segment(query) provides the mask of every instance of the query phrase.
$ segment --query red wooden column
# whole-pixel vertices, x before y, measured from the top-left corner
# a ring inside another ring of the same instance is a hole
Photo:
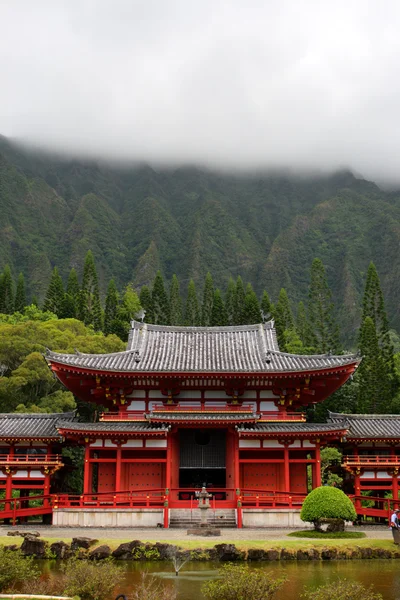
[[[12,497],[12,472],[11,470],[7,470],[6,475],[6,481],[5,498],[7,499],[11,499]],[[11,444],[9,452],[9,457],[10,459],[14,458],[15,453],[15,449],[13,444],[12,446]],[[6,503],[5,508],[6,510],[11,508],[11,503]]]
[[[394,503],[393,504],[394,508],[398,508],[399,504],[398,503],[398,494],[399,490],[398,485],[398,469],[396,468],[394,469],[393,470],[392,481],[392,485],[393,497]]]
[[[171,435],[167,435],[166,465],[165,470],[165,484],[164,507],[163,512],[164,528],[169,528],[169,499],[171,495],[171,487],[172,479],[171,481],[172,463],[172,444],[173,440]]]
[[[84,472],[83,493],[88,494],[92,492],[91,472],[91,465],[89,460],[90,456],[90,451],[89,442],[86,442],[85,446],[84,463]]]
[[[316,442],[315,453],[315,463],[316,487],[320,487],[322,482],[321,479],[321,463],[320,446],[320,442],[318,441]]]
[[[360,496],[361,495],[360,486],[360,469],[356,468],[354,475],[354,491],[356,496]],[[361,502],[358,498],[355,501],[355,508],[357,513],[359,513],[361,509]]]
[[[122,452],[121,443],[118,443],[117,449],[116,452],[116,469],[115,474],[116,472],[115,478],[116,476],[115,483],[115,491],[118,492],[122,491],[121,485],[122,465]]]
[[[243,525],[242,512],[242,499],[240,487],[240,476],[239,453],[239,437],[236,432],[234,439],[234,484],[235,492],[237,500],[237,527],[241,529]]]
[[[287,443],[285,443],[284,448],[284,482],[285,492],[289,492],[290,490],[290,473],[289,452],[289,447]]]

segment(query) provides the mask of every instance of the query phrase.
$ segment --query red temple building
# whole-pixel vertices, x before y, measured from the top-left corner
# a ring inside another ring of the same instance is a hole
[[[53,523],[62,526],[174,526],[197,518],[195,493],[204,483],[211,495],[212,518],[221,524],[243,526],[299,525],[299,509],[306,494],[314,487],[321,485],[320,450],[324,445],[341,445],[345,451],[344,466],[356,496],[369,489],[397,491],[398,447],[400,440],[400,419],[390,418],[391,428],[386,428],[383,417],[331,414],[328,424],[308,423],[302,410],[327,398],[353,375],[361,359],[355,355],[293,355],[279,351],[273,322],[258,325],[207,328],[158,326],[133,321],[126,352],[99,355],[47,353],[46,360],[56,376],[77,398],[96,404],[102,411],[97,422],[81,423],[71,415],[3,415],[3,420],[13,423],[13,434],[0,439],[5,451],[0,462],[7,499],[12,489],[43,490],[48,511],[53,513]],[[63,462],[59,455],[60,443],[84,447],[83,495],[78,496],[56,493],[56,486],[50,487],[52,474],[62,468]],[[33,426],[41,420],[48,424],[53,433],[46,438]],[[4,503],[3,518],[11,517],[12,503]],[[25,464],[12,462],[18,452],[27,459]],[[14,515],[23,508],[23,502],[14,502]],[[355,499],[356,505],[363,511],[362,501]],[[9,469],[21,475],[9,477]],[[32,465],[32,456],[42,457]],[[40,485],[32,481],[33,472]]]

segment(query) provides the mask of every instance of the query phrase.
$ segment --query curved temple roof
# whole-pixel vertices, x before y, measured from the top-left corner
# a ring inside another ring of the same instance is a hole
[[[273,321],[262,324],[228,327],[174,327],[144,324],[133,320],[126,351],[108,354],[82,354],[68,355],[48,351],[46,357],[48,361],[86,369],[102,371],[142,373],[147,372],[169,373],[173,372],[196,373],[251,372],[256,373],[297,372],[329,369],[360,363],[360,358],[356,355],[296,355],[280,352],[278,346]]]
[[[370,439],[387,439],[391,438],[396,439],[400,439],[400,415],[390,414],[346,414],[329,412],[329,417],[328,422],[332,424],[337,424],[344,421],[347,425],[348,433],[346,437],[349,439],[359,438]]]
[[[58,423],[61,421],[71,423],[75,417],[75,412],[68,413],[0,413],[0,438],[4,438],[9,439],[13,438],[56,439],[61,439],[57,429]]]

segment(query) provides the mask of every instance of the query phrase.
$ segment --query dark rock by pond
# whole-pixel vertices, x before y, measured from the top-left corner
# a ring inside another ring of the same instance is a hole
[[[296,558],[296,551],[291,550],[284,548],[282,548],[280,556],[281,561],[282,560],[295,560]]]
[[[245,558],[245,553],[237,549],[234,544],[219,544],[214,547],[217,555],[217,559],[223,562],[232,562],[242,560]]]
[[[297,560],[319,560],[320,558],[320,554],[319,550],[312,548],[303,548],[305,549],[301,549],[297,550],[296,555]]]
[[[321,551],[321,559],[324,560],[333,560],[337,558],[337,549],[335,548],[323,548]]]
[[[7,536],[19,536],[25,538],[26,536],[37,537],[37,538],[40,537],[40,533],[36,531],[30,532],[21,532],[17,530],[15,531],[11,531],[7,532]]]
[[[369,559],[373,558],[373,552],[372,548],[362,547],[358,547],[359,552],[360,554],[360,558],[365,559]]]
[[[50,549],[51,553],[58,559],[62,559],[67,558],[72,554],[71,549],[69,545],[63,541],[59,541],[52,544],[51,543]]]
[[[267,560],[272,561],[276,561],[280,559],[280,550],[276,549],[269,549],[271,550],[267,550]]]
[[[102,545],[92,550],[89,554],[89,558],[92,560],[103,560],[109,558],[111,555],[111,548],[107,545]]]
[[[72,539],[71,548],[74,551],[80,548],[88,549],[92,546],[98,542],[98,540],[85,537],[77,537]]]
[[[247,553],[247,560],[250,561],[261,561],[268,560],[268,556],[266,551],[262,549],[256,549],[258,548],[254,549],[249,549]]]
[[[21,551],[24,555],[29,556],[34,556],[38,558],[45,558],[46,551],[48,544],[46,541],[38,539],[36,536],[26,535],[21,546]]]
[[[179,548],[177,546],[166,543],[164,543],[156,542],[153,547],[159,554],[159,560],[170,560],[176,556],[179,552]]]
[[[18,544],[11,544],[13,545],[8,545],[4,546],[4,550],[13,551],[15,551],[19,549],[20,548],[16,545]]]

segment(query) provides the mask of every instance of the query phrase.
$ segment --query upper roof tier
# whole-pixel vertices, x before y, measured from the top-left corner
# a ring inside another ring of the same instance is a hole
[[[279,351],[273,320],[263,324],[222,327],[179,327],[152,325],[133,321],[126,351],[107,354],[82,354],[68,355],[48,351],[47,355],[48,361],[96,371],[152,373],[221,373],[244,372],[263,373],[312,371],[341,367],[359,362],[357,355],[294,355]]]

